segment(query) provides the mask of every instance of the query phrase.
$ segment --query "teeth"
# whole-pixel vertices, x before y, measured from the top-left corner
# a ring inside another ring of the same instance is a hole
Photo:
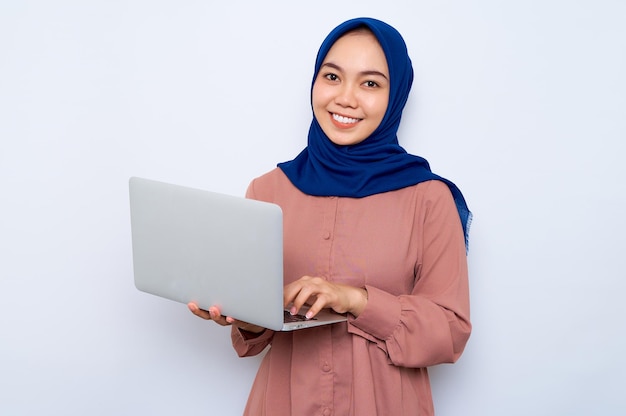
[[[348,118],[350,117],[345,117],[335,114],[333,114],[332,117],[337,121],[344,124],[353,124],[358,122],[359,120],[360,119]]]

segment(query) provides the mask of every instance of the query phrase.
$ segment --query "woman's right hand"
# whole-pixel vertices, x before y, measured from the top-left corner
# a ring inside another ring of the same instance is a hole
[[[198,305],[193,302],[187,304],[190,311],[195,315],[203,319],[207,320],[211,320],[222,326],[232,325],[227,321],[227,317],[221,315],[219,309],[214,306],[210,307],[208,310],[200,309]]]
[[[218,308],[214,306],[211,307],[207,310],[200,309],[193,301],[187,304],[190,311],[195,315],[206,320],[211,320],[220,325],[225,326],[233,325],[242,330],[253,333],[259,333],[264,332],[265,328],[234,319],[233,317],[222,316]]]

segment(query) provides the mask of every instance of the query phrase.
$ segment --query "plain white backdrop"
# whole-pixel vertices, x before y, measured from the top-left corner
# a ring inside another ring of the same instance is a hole
[[[439,416],[566,415],[623,415],[626,411],[623,376],[625,371],[626,191],[626,3],[620,0],[440,1],[243,1],[234,2],[150,0],[85,1],[0,1],[0,415],[164,415],[190,413],[240,415],[260,359],[238,359],[230,347],[229,332],[193,317],[183,305],[140,293],[133,287],[127,181],[132,174],[241,196],[252,178],[295,156],[304,146],[310,121],[309,92],[315,53],[324,36],[339,22],[357,16],[373,16],[393,24],[405,36],[415,68],[415,83],[399,136],[405,149],[428,158],[434,171],[458,183],[475,214],[469,258],[474,332],[460,362],[431,369],[435,407]]]

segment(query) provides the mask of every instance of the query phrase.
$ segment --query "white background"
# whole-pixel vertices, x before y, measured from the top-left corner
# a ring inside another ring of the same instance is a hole
[[[309,91],[315,53],[326,34],[341,21],[364,14],[388,21],[405,35],[417,76],[399,137],[405,149],[428,158],[434,171],[458,183],[474,212],[470,256],[473,334],[459,363],[431,369],[435,404],[440,416],[565,415],[623,415],[626,411],[623,375],[626,370],[625,265],[626,5],[622,0],[428,1],[252,1],[215,2],[207,0],[27,1],[1,0],[0,15],[0,415],[102,415],[241,414],[259,358],[238,359],[231,348],[228,329],[217,328],[191,315],[184,306],[139,292],[133,287],[127,180],[134,175],[240,195],[254,177],[295,156],[304,147],[310,118]]]

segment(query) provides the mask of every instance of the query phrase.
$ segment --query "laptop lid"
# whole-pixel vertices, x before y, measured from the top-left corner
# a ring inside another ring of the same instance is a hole
[[[282,212],[279,205],[141,178],[133,177],[129,180],[134,279],[138,290],[182,303],[195,302],[202,310],[216,304],[223,314],[237,319],[275,330],[290,330],[346,320],[345,316],[324,311],[311,320],[284,323],[283,292],[283,249]]]

